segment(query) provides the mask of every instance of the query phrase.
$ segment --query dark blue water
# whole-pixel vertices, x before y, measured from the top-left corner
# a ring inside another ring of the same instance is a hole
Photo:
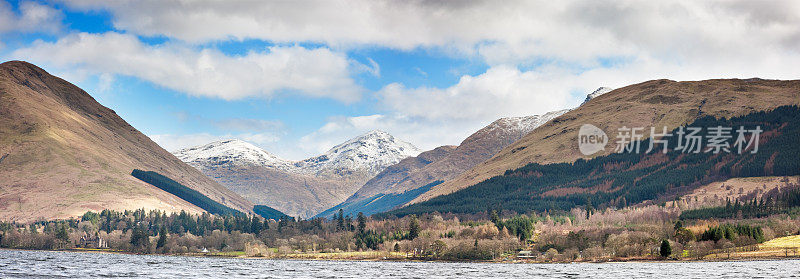
[[[0,250],[0,278],[221,278],[514,278],[711,278],[798,278],[800,274],[800,260],[721,262],[649,263],[619,263],[531,264],[457,263],[364,262],[336,261],[308,261],[190,257],[172,256],[107,254],[41,251]]]

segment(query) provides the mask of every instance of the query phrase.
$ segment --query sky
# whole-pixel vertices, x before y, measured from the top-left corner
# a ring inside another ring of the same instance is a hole
[[[341,142],[374,129],[383,130],[426,151],[441,145],[456,145],[478,129],[501,117],[535,115],[579,105],[588,93],[601,86],[617,88],[654,79],[689,80],[736,78],[799,79],[800,66],[800,1],[388,1],[372,0],[340,1],[108,1],[102,0],[48,1],[0,1],[0,60],[26,60],[75,84],[169,151],[233,137],[248,141],[286,159],[299,160],[319,154]]]

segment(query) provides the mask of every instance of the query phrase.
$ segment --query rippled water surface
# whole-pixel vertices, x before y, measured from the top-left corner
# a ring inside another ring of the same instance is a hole
[[[720,262],[664,263],[540,264],[432,263],[381,262],[313,261],[212,258],[170,256],[106,254],[39,251],[0,250],[0,278],[67,278],[96,277],[113,278],[119,277],[138,278],[195,278],[199,277],[222,278],[538,278],[720,278],[798,278],[800,274],[800,260]]]

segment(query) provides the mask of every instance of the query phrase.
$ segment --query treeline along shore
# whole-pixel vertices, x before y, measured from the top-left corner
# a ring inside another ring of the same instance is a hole
[[[773,211],[769,215],[754,217],[709,216],[705,219],[695,218],[699,209],[707,215],[718,211],[710,207],[689,210],[686,200],[646,206],[596,209],[589,206],[564,212],[518,214],[493,210],[472,214],[430,214],[375,218],[360,214],[354,217],[337,214],[336,218],[303,220],[287,217],[277,220],[241,214],[229,215],[170,213],[154,210],[88,212],[79,218],[23,223],[0,222],[0,248],[48,250],[75,250],[157,254],[309,259],[499,261],[562,262],[594,262],[628,260],[680,260],[739,259],[773,257],[798,257],[800,237],[791,237],[800,233],[800,209],[796,206]],[[797,195],[797,181],[786,180],[784,189],[791,189]],[[738,202],[720,206],[745,208]],[[778,199],[760,203],[780,203]]]

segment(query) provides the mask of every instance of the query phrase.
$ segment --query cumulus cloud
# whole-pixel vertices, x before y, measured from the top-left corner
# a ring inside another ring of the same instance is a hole
[[[243,56],[233,57],[211,48],[198,49],[175,43],[167,43],[159,45],[146,45],[133,35],[111,32],[102,34],[77,33],[66,36],[55,42],[37,41],[28,47],[14,51],[12,56],[79,72],[84,71],[90,74],[118,74],[136,77],[164,87],[197,96],[215,97],[230,100],[256,96],[269,97],[282,92],[295,92],[306,96],[331,98],[345,102],[358,100],[363,89],[354,82],[349,75],[352,62],[344,55],[323,47],[311,49],[298,46],[272,46],[261,52],[251,52]]]
[[[410,89],[396,82],[385,87],[379,92],[384,106],[404,116],[432,119],[491,119],[507,116],[516,116],[527,115],[538,112],[544,112],[561,109],[575,102],[568,94],[560,94],[568,91],[572,86],[565,84],[561,85],[544,82],[556,73],[532,71],[523,72],[514,67],[506,66],[491,67],[483,74],[476,76],[463,75],[457,84],[444,89],[423,87]]]
[[[445,55],[488,65],[484,73],[462,75],[456,84],[440,87],[410,87],[397,80],[376,91],[378,110],[367,115],[330,117],[324,126],[302,138],[295,148],[299,153],[316,154],[348,138],[379,128],[427,149],[443,144],[458,144],[464,137],[499,117],[537,114],[578,105],[585,94],[601,86],[618,87],[653,79],[694,80],[717,78],[750,78],[796,79],[800,58],[800,1],[785,1],[421,1],[358,0],[354,1],[228,2],[201,1],[187,5],[183,2],[74,0],[65,4],[72,9],[110,11],[114,27],[131,35],[168,37],[173,44],[150,46],[140,44],[135,36],[118,34],[76,35],[51,43],[37,43],[27,52],[68,65],[80,65],[74,72],[91,71],[131,75],[195,95],[232,99],[250,96],[270,96],[281,90],[293,90],[309,96],[349,101],[357,99],[361,90],[348,75],[358,71],[380,77],[380,66],[371,59],[358,63],[339,51],[380,48],[408,51],[424,50],[427,55]],[[308,42],[321,48],[279,47],[234,58],[225,56],[212,49],[199,49],[183,46],[244,39],[260,39],[281,45]],[[98,52],[112,48],[91,47],[100,36],[121,51]],[[100,58],[88,58],[91,51],[105,54]],[[169,74],[160,69],[168,66],[173,68]],[[62,46],[72,46],[69,51],[61,51]],[[315,57],[296,60],[285,57]]]
[[[67,2],[70,7],[83,10],[102,9],[110,11],[114,16],[114,24],[117,28],[148,36],[160,35],[193,42],[254,38],[277,42],[316,42],[339,46],[375,45],[399,49],[411,49],[419,47],[445,47],[469,53],[474,51],[486,56],[487,62],[496,63],[523,58],[535,59],[549,57],[570,60],[593,60],[597,57],[633,54],[644,49],[668,56],[704,53],[719,48],[733,48],[748,41],[794,49],[800,39],[800,14],[800,3],[793,1],[591,1],[378,1],[370,0],[344,1],[239,2],[199,2],[189,6],[179,2],[79,0]]]
[[[17,32],[28,33],[32,32],[57,33],[61,31],[63,27],[61,21],[63,18],[63,13],[49,6],[30,1],[24,1],[19,3],[18,12],[15,12],[10,5],[4,1],[0,1],[0,34],[11,32]]]

